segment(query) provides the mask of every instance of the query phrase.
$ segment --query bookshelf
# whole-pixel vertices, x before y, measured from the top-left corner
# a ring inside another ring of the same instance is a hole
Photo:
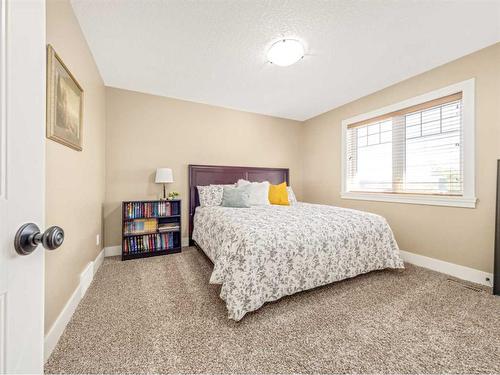
[[[157,200],[135,201],[122,201],[122,260],[126,260],[177,253],[181,252],[181,200]]]

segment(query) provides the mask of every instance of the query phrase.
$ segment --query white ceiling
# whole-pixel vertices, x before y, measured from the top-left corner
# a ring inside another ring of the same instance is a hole
[[[343,0],[331,1],[307,0],[246,0],[193,0],[72,0],[73,7],[106,85],[121,88],[298,120],[304,120],[482,48],[500,41],[500,0],[478,1]],[[302,40],[306,47],[306,57],[291,67],[278,67],[266,62],[266,51],[271,44],[282,37],[292,37]]]

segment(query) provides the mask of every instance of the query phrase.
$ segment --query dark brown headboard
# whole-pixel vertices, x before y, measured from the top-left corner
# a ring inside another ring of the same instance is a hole
[[[248,167],[224,166],[200,165],[189,165],[189,243],[192,245],[193,218],[196,207],[199,206],[198,192],[196,186],[201,186],[213,184],[231,184],[235,183],[240,179],[245,179],[252,182],[257,182],[268,181],[273,184],[277,184],[285,182],[289,185],[289,169],[285,168],[270,168]]]

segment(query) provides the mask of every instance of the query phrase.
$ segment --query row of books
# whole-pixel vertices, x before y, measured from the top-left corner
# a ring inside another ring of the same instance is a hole
[[[124,232],[126,235],[135,234],[149,233],[156,232],[158,228],[158,221],[155,219],[140,219],[124,223]]]
[[[123,251],[126,254],[130,254],[148,252],[158,251],[171,249],[175,247],[174,242],[174,233],[164,233],[162,234],[156,234],[133,237],[129,237],[124,240]]]
[[[180,206],[179,202],[160,201],[162,202],[128,202],[124,204],[124,214],[126,219],[144,218],[153,217],[163,217],[175,215],[180,215]]]
[[[158,226],[158,231],[161,232],[169,232],[178,231],[180,230],[180,226],[179,222],[175,222],[171,223],[160,223]]]

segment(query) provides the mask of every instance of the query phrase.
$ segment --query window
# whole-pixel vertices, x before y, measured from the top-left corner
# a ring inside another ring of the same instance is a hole
[[[470,207],[475,207],[474,182],[474,80],[469,80],[376,111],[343,121],[343,170],[342,197],[349,199],[360,199]]]

